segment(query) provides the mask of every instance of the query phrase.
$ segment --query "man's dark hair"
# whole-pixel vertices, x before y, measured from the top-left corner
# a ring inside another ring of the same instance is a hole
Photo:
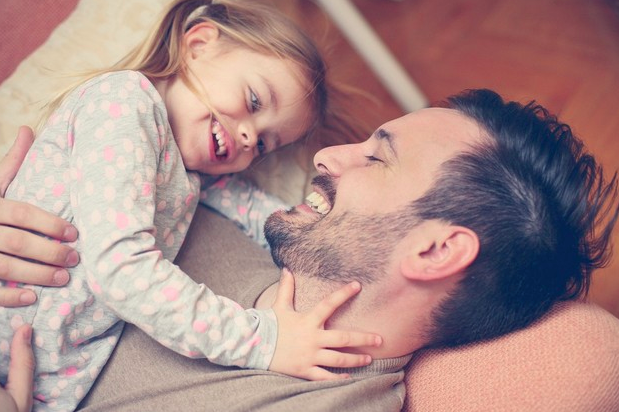
[[[439,177],[431,189],[412,205],[415,214],[422,219],[438,219],[472,229],[480,239],[480,251],[478,257],[466,271],[456,290],[433,312],[433,325],[429,332],[430,346],[451,346],[494,337],[525,327],[548,311],[555,302],[577,298],[588,292],[592,271],[607,264],[610,257],[609,241],[619,210],[615,204],[617,197],[617,175],[616,171],[609,183],[605,182],[602,168],[584,148],[583,143],[573,135],[569,127],[561,123],[545,109],[533,101],[525,106],[515,102],[504,102],[498,94],[488,90],[469,90],[448,99],[446,106],[456,110],[477,122],[486,136],[482,143],[444,163]]]

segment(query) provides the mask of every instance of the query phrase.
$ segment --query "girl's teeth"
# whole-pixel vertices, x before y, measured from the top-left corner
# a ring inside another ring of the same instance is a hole
[[[217,143],[218,147],[216,151],[216,155],[221,156],[227,154],[227,149],[225,146],[225,140],[219,122],[214,122],[212,128],[213,135]]]
[[[216,151],[216,155],[220,155],[218,156],[224,155],[227,153],[227,149],[225,145],[225,141],[221,135],[216,133],[215,137],[218,145],[218,147]]]
[[[214,121],[212,125],[212,130],[213,134],[217,134],[221,132],[221,125],[218,121]]]

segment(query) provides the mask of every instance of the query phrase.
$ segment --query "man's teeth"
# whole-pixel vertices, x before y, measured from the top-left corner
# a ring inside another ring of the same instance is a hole
[[[316,192],[312,192],[306,197],[306,201],[309,206],[314,210],[320,214],[325,215],[330,211],[330,206],[323,196]]]
[[[216,155],[222,156],[227,154],[227,149],[225,145],[225,141],[222,128],[219,122],[214,122],[212,128],[212,132],[213,136],[217,143],[218,147],[216,151]]]

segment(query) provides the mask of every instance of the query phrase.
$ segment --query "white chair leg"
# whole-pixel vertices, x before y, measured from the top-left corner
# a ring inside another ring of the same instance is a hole
[[[388,49],[358,10],[353,3],[348,0],[314,0],[330,17],[388,90],[405,113],[427,107],[428,102],[425,96]]]

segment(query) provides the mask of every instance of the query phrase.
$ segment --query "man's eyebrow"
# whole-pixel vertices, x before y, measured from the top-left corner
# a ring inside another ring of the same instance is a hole
[[[382,128],[380,128],[375,131],[374,136],[378,141],[386,141],[388,145],[388,147],[390,151],[393,156],[397,157],[397,153],[394,146],[393,135],[393,134],[386,130]]]

